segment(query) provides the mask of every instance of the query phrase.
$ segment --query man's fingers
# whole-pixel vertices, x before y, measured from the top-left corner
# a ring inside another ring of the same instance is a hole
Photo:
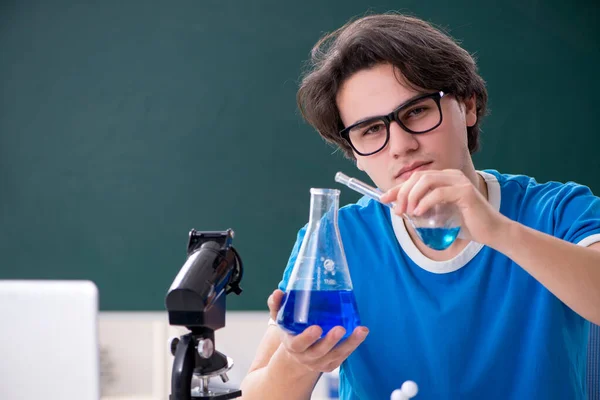
[[[422,175],[407,194],[406,199],[406,211],[410,216],[421,199],[431,191],[438,187],[449,186],[453,184],[457,181],[457,178],[453,175],[441,172],[431,172],[431,173]]]
[[[295,336],[286,333],[282,333],[282,343],[287,351],[301,364],[306,366],[313,371],[329,372],[341,364],[365,339],[368,334],[368,329],[365,327],[357,327],[348,338],[341,342],[340,339],[344,336],[345,332],[344,328],[340,326],[332,328],[323,339],[319,340],[323,330],[318,326],[313,325],[300,334]]]
[[[386,203],[392,202],[396,199],[398,191],[400,190],[400,186],[397,186],[393,188],[382,194],[380,198],[381,202]]]
[[[436,205],[446,203],[451,203],[450,199],[453,199],[456,195],[457,189],[450,186],[441,187],[434,189],[424,196],[419,202],[417,206],[414,210],[414,215],[418,216],[422,215],[428,211]]]
[[[270,295],[267,302],[269,309],[271,318],[276,321],[278,311],[279,311],[284,294],[281,290],[277,289]]]
[[[348,357],[366,338],[369,332],[366,327],[357,327],[349,337],[343,342],[335,348],[329,352],[329,354],[325,357],[323,361],[326,365],[335,362],[339,361],[340,363]]]
[[[322,357],[329,353],[340,340],[346,332],[344,328],[340,326],[337,326],[330,330],[324,338],[312,346],[306,351],[305,356],[310,359],[317,359]]]
[[[301,353],[305,351],[317,341],[320,337],[322,333],[322,330],[319,326],[313,325],[304,330],[301,334],[295,335],[291,335],[283,332],[282,338],[282,342],[287,350],[292,353]]]

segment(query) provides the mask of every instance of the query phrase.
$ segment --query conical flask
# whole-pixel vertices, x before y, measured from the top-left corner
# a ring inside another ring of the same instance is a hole
[[[329,330],[336,326],[343,326],[346,331],[345,337],[349,336],[355,328],[360,325],[360,320],[347,263],[338,227],[339,189],[321,189],[311,188],[310,216],[308,226],[288,283],[283,301],[277,317],[278,326],[290,333],[299,334],[312,325],[321,326],[324,337]]]

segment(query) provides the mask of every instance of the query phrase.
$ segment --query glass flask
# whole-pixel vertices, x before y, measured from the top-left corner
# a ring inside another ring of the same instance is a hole
[[[460,215],[457,211],[455,206],[450,204],[437,204],[426,212],[419,216],[409,215],[404,214],[404,217],[414,228],[422,242],[432,249],[439,250],[444,250],[451,246],[459,234],[460,230]]]
[[[404,213],[403,218],[407,220],[415,230],[423,243],[436,250],[444,250],[451,246],[455,239],[459,236],[461,219],[457,208],[452,204],[437,204],[420,216],[409,215]],[[380,189],[372,187],[357,179],[349,177],[341,172],[335,174],[335,181],[341,183],[354,190],[362,194],[381,202],[382,193]],[[395,203],[381,203],[391,208],[394,207]]]
[[[319,325],[322,329],[322,338],[335,326],[343,326],[346,332],[344,338],[349,336],[360,323],[358,311],[348,267],[338,227],[339,190],[311,188],[311,194],[309,222],[287,286],[277,318],[278,325],[288,333],[299,334],[312,325]]]

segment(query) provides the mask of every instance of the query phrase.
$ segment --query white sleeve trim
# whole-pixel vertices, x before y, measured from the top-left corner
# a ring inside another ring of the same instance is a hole
[[[595,243],[600,242],[600,234],[594,234],[589,236],[588,236],[583,239],[576,244],[582,246],[584,247],[587,247]]]

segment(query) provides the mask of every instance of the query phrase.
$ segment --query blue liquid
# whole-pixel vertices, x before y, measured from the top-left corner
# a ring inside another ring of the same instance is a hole
[[[454,227],[452,228],[418,228],[416,229],[422,240],[427,246],[436,250],[444,250],[448,248],[454,241],[459,233],[460,227]]]
[[[323,291],[291,290],[285,294],[282,305],[277,318],[277,322],[280,327],[291,334],[299,334],[312,325],[317,325],[321,327],[323,332],[321,337],[325,336],[329,330],[336,326],[341,326],[345,328],[346,332],[343,338],[350,336],[353,331],[360,323],[355,297],[353,291],[347,290],[327,290]]]

